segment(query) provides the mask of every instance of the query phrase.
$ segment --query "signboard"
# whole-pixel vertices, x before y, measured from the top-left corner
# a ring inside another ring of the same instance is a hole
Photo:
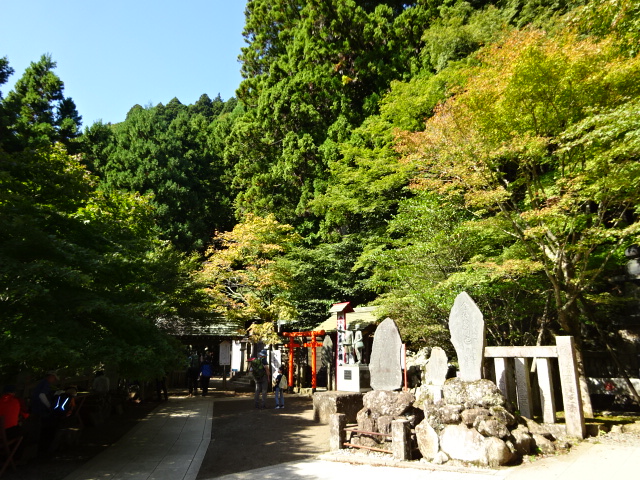
[[[219,365],[223,366],[227,366],[231,364],[231,343],[228,341],[224,341],[220,343],[219,360]]]
[[[337,362],[338,366],[342,366],[347,362],[345,357],[346,353],[345,349],[344,344],[346,329],[346,316],[345,312],[337,312]]]

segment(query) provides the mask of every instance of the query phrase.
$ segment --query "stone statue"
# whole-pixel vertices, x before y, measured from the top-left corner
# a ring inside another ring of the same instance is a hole
[[[353,332],[349,330],[345,330],[344,339],[343,343],[345,355],[345,364],[354,364],[353,345],[354,341],[353,340]]]
[[[364,364],[364,345],[362,333],[360,330],[356,330],[354,337],[354,347],[356,358],[356,364]]]

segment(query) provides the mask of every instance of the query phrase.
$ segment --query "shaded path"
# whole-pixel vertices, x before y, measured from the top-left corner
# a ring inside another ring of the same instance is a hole
[[[286,407],[282,410],[273,409],[274,401],[271,394],[266,403],[273,407],[262,411],[254,408],[252,395],[237,397],[221,397],[215,396],[214,403],[211,444],[203,461],[197,479],[204,479],[271,466],[294,461],[310,460],[329,450],[329,426],[313,422],[312,400],[308,397],[286,396],[285,403]]]

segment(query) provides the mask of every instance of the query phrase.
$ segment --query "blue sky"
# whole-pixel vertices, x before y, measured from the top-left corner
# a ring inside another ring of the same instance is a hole
[[[238,56],[245,43],[243,37],[245,0],[46,0],[0,0],[0,57],[6,56],[15,72],[1,89],[4,97],[32,61],[36,61],[46,52],[58,63],[55,71],[65,84],[65,96],[72,98],[83,118],[83,129],[98,120],[114,123],[122,121],[131,107],[137,104],[144,106],[167,103],[175,96],[184,104],[194,103],[204,92],[213,98],[219,93],[224,100],[233,96],[241,80]]]

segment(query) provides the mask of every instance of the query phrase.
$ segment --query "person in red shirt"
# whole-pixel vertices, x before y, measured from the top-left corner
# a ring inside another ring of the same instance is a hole
[[[14,438],[22,434],[22,428],[20,424],[21,417],[25,419],[29,416],[25,404],[16,397],[16,389],[14,385],[9,385],[4,388],[2,396],[0,398],[0,417],[2,417],[4,421],[5,432],[8,439]]]

